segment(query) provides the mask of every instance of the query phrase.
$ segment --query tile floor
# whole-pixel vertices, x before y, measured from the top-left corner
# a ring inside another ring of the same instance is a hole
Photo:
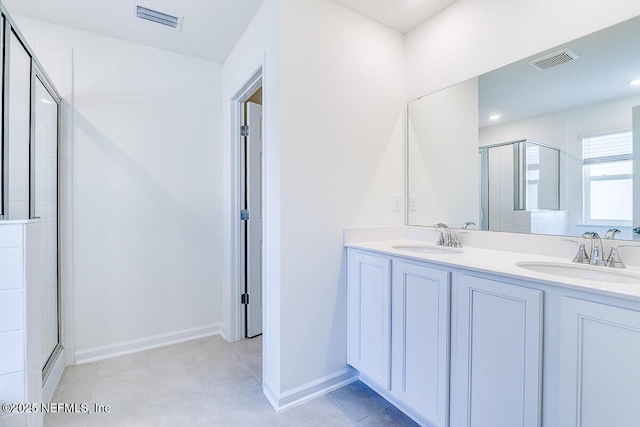
[[[218,336],[201,339],[93,363],[67,367],[51,401],[67,403],[88,403],[91,410],[94,404],[110,405],[110,413],[77,414],[69,413],[46,414],[44,427],[112,427],[249,426],[272,427],[325,426],[417,426],[414,422],[365,385],[359,381],[280,413],[274,411],[264,396],[260,385],[261,373],[261,337],[230,343]]]

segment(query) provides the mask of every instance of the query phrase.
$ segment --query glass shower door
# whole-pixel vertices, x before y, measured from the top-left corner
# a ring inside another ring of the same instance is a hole
[[[36,75],[35,80],[35,171],[35,216],[41,219],[41,240],[40,263],[42,267],[41,294],[42,320],[42,343],[41,362],[44,371],[58,347],[59,341],[58,248],[58,150],[58,105],[41,80]]]

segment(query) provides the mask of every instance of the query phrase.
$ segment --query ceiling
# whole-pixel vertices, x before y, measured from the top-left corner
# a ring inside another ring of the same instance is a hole
[[[179,31],[134,17],[134,0],[1,0],[12,15],[21,15],[128,41],[216,62],[223,63],[261,5],[264,0],[135,0],[138,4],[172,14],[184,16],[182,27]],[[334,2],[403,33],[408,31],[456,1],[454,0],[331,0]]]
[[[567,43],[557,47],[490,72],[479,77],[479,113],[480,127],[502,124],[518,120],[596,103],[640,94],[640,86],[632,86],[628,82],[640,78],[640,64],[637,59],[640,48],[640,16]],[[568,47],[579,55],[579,59],[542,71],[529,64],[533,60]],[[489,116],[500,112],[503,116],[497,121],[489,121]]]
[[[180,31],[154,23],[135,18],[133,0],[1,0],[12,15],[21,15],[145,45],[216,62],[223,63],[263,2],[262,0],[139,0],[139,4],[173,14],[185,16]]]
[[[404,34],[457,1],[455,0],[332,0],[332,1],[360,14],[370,18],[398,31]]]

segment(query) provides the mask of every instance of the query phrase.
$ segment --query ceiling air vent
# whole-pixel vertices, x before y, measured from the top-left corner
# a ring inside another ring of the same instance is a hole
[[[142,19],[157,23],[166,26],[170,27],[179,31],[181,27],[183,18],[182,16],[176,15],[161,11],[150,8],[142,5],[134,4],[134,12],[136,17]]]
[[[558,66],[578,59],[581,57],[576,53],[570,49],[566,48],[561,50],[560,50],[528,62],[533,66],[539,69],[544,70]]]

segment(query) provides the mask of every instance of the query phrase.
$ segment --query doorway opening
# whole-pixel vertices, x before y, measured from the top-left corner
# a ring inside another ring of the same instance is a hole
[[[265,266],[262,245],[264,233],[262,223],[266,203],[263,152],[267,143],[264,131],[266,120],[262,120],[262,114],[268,114],[268,110],[261,107],[267,105],[266,89],[263,85],[263,65],[259,64],[230,99],[231,103],[229,158],[229,202],[228,219],[229,245],[228,284],[228,303],[223,309],[228,311],[228,326],[225,337],[231,341],[239,341],[237,346],[247,352],[243,356],[261,383],[264,373],[261,371],[268,354],[263,349],[267,346],[262,339],[262,333],[268,334],[268,325],[265,320],[267,310],[263,308],[263,296],[267,290],[264,282]]]
[[[241,303],[244,311],[243,320],[244,325],[242,338],[252,338],[262,334],[263,294],[262,289],[263,227],[262,178],[263,174],[262,149],[262,87],[260,86],[242,103],[241,150],[240,160],[241,180],[240,190],[241,212],[241,239],[240,244],[242,248],[244,273],[244,283],[241,290]]]

